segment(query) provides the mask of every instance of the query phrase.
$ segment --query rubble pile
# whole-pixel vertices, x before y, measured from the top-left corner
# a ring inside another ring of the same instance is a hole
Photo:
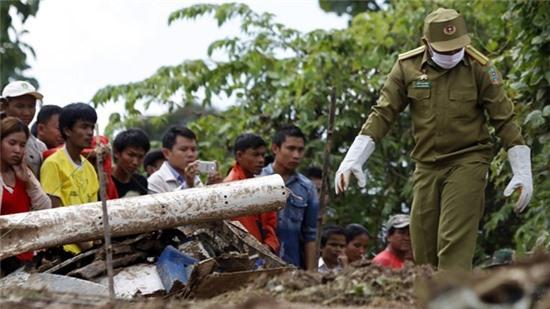
[[[259,296],[263,295],[292,302],[313,303],[330,306],[335,305],[354,305],[387,306],[391,305],[395,308],[409,308],[416,303],[413,285],[416,281],[431,278],[434,272],[430,266],[418,266],[408,265],[400,270],[392,270],[373,265],[368,262],[364,262],[346,268],[338,274],[331,273],[327,274],[313,273],[298,270],[287,272],[275,277],[261,276],[250,285],[237,293],[226,293],[215,298],[220,302],[238,302],[247,297],[254,295]]]

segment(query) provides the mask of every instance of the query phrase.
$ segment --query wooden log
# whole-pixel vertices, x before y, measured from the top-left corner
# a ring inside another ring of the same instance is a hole
[[[189,224],[209,222],[246,215],[278,210],[284,207],[286,199],[285,185],[282,178],[278,175],[267,176],[178,191],[108,201],[109,213],[109,220],[113,237],[137,234]],[[23,252],[70,243],[100,239],[103,235],[101,202],[10,215],[0,216],[0,260]]]

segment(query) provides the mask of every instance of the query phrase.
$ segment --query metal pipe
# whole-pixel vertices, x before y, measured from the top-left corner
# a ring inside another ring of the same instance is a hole
[[[273,175],[179,191],[112,200],[107,201],[112,237],[137,234],[189,224],[209,222],[241,216],[279,210],[286,204],[286,192],[283,179],[278,175]],[[0,217],[0,260],[18,253],[70,243],[100,239],[103,235],[103,216],[100,202],[1,216]]]

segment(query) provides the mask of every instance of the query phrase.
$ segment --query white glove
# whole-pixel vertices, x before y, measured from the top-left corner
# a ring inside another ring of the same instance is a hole
[[[336,194],[343,192],[348,188],[349,184],[350,176],[352,173],[357,178],[359,187],[364,187],[366,184],[366,177],[362,169],[363,165],[375,149],[375,144],[371,137],[364,135],[358,135],[355,139],[348,151],[344,159],[341,163],[335,175],[335,190]]]
[[[505,189],[503,194],[507,197],[513,193],[515,189],[519,187],[521,191],[520,196],[516,204],[515,209],[516,212],[522,212],[529,202],[531,198],[533,190],[530,153],[530,147],[523,145],[518,145],[510,148],[508,151],[508,157],[513,173],[513,177]]]

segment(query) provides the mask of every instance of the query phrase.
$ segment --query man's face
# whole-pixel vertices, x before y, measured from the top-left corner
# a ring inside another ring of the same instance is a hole
[[[192,139],[178,135],[176,138],[175,143],[171,149],[163,148],[163,152],[165,157],[172,166],[180,170],[180,172],[184,171],[188,164],[196,161],[198,157],[198,153],[196,141]]]
[[[393,250],[405,253],[411,250],[411,243],[410,241],[409,226],[402,228],[395,228],[392,234],[388,236],[388,241]]]
[[[82,149],[90,147],[92,141],[93,135],[93,131],[95,127],[95,123],[86,120],[78,119],[74,124],[72,128],[65,128],[66,142],[71,143],[74,147]]]
[[[4,110],[7,116],[15,117],[21,120],[28,127],[34,117],[36,110],[36,98],[31,95],[25,95],[17,97],[9,98],[8,102],[4,104]]]
[[[237,163],[241,166],[248,175],[258,175],[260,174],[265,162],[265,158],[266,146],[261,146],[257,148],[249,148],[243,151],[236,151],[236,157]]]
[[[143,163],[143,161],[146,151],[139,147],[128,146],[120,152],[114,154],[116,161],[117,168],[119,168],[128,174],[134,174]]]
[[[63,144],[64,142],[63,138],[59,129],[59,114],[53,114],[50,118],[45,124],[37,124],[37,138],[44,142],[49,149],[57,147]]]
[[[346,246],[346,240],[345,235],[335,234],[329,235],[329,237],[325,245],[322,249],[321,252],[323,259],[326,263],[334,265],[334,264],[338,264],[338,258],[343,252]]]
[[[299,165],[301,160],[303,156],[304,148],[304,141],[302,138],[298,137],[287,136],[281,146],[274,144],[272,146],[272,150],[275,155],[275,163],[280,166],[289,171],[295,171]]]

